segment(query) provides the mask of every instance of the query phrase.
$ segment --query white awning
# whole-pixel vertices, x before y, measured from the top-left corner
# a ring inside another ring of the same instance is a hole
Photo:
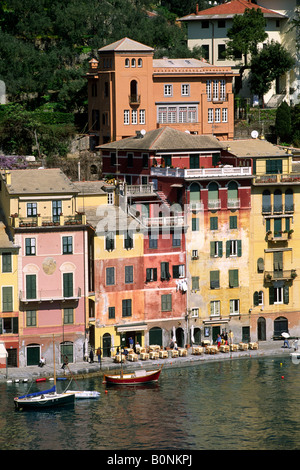
[[[0,358],[6,358],[8,355],[7,351],[3,342],[0,342]]]
[[[143,331],[147,329],[147,325],[145,324],[140,324],[138,325],[130,325],[118,326],[117,328],[117,332],[122,332],[139,331]]]

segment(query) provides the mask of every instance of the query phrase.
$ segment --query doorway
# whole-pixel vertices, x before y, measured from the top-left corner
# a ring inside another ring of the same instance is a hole
[[[38,365],[40,360],[40,345],[28,345],[26,349],[27,355],[26,353],[27,359],[27,366]]]
[[[111,336],[109,333],[105,333],[103,336],[103,357],[111,357]]]
[[[266,321],[264,317],[259,317],[257,323],[257,337],[258,341],[265,341],[266,339]]]

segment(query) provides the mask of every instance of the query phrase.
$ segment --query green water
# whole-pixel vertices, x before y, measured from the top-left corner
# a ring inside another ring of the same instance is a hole
[[[27,392],[31,384],[0,384],[0,450],[7,450],[166,450],[294,450],[300,448],[300,364],[293,364],[289,357],[250,358],[192,365],[171,369],[164,368],[158,384],[128,387],[106,388],[101,378],[81,380],[71,387],[101,391],[101,397],[97,400],[77,401],[74,408],[48,411],[14,411],[13,397]],[[46,388],[47,384],[34,384],[36,389]]]

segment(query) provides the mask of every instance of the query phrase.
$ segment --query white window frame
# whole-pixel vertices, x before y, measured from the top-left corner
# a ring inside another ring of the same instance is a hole
[[[210,316],[220,316],[220,300],[215,300],[217,301],[211,301],[210,304]]]
[[[220,99],[224,101],[226,97],[226,83],[224,79],[223,79],[221,80],[220,81]]]
[[[198,318],[199,316],[199,308],[192,308],[191,311],[191,318]]]
[[[206,88],[207,100],[210,101],[212,100],[212,84],[211,80],[207,80],[206,83]]]
[[[236,240],[229,240],[230,244],[229,256],[230,255],[232,257],[237,257],[238,249],[238,241]]]
[[[176,106],[169,106],[167,112],[167,122],[172,124],[177,122],[177,111]]]
[[[139,124],[145,124],[146,122],[145,113],[145,109],[140,109],[139,112]]]
[[[165,106],[161,107],[158,107],[158,123],[163,124],[167,123],[167,107]]]
[[[220,123],[221,121],[221,112],[220,108],[216,108],[215,111],[215,121],[216,123]]]
[[[187,123],[187,106],[179,106],[178,115],[178,122],[181,123]]]
[[[188,84],[181,84],[181,96],[190,96],[190,85]]]
[[[228,122],[228,108],[222,108],[222,122]]]
[[[217,80],[213,80],[213,100],[218,100],[219,98],[219,81]]]
[[[208,108],[208,123],[213,123],[214,121],[214,119],[213,108]]]
[[[283,287],[274,287],[274,304],[283,304],[284,295],[283,292]]]
[[[258,291],[258,305],[264,305],[264,292],[262,291]]]
[[[239,299],[231,299],[230,302],[230,315],[239,315],[240,313],[240,303]]]
[[[124,125],[129,125],[130,123],[130,111],[128,110],[124,110]]]
[[[107,196],[107,204],[109,205],[113,205],[114,203],[114,193],[112,192],[113,193],[108,193]]]
[[[138,123],[138,111],[136,110],[132,110],[131,117],[131,122],[133,125],[137,125]]]
[[[164,84],[164,96],[169,97],[173,96],[173,85],[171,84]]]
[[[125,67],[128,68],[130,67],[130,59],[129,58],[125,58]]]

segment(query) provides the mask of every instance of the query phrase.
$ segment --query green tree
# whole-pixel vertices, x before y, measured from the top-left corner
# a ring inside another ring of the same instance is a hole
[[[284,101],[278,108],[276,113],[275,126],[275,130],[276,134],[280,139],[283,142],[290,142],[292,128],[291,125],[291,110],[289,105]]]
[[[257,47],[259,43],[264,41],[267,37],[267,33],[265,31],[266,21],[261,10],[262,9],[246,8],[243,15],[234,15],[233,20],[232,27],[228,29],[227,34],[229,41],[227,42],[226,53],[227,57],[235,59],[237,57],[243,56],[245,69],[248,65],[248,58],[249,54],[254,55],[257,53]]]
[[[272,41],[265,45],[265,47],[251,59],[250,86],[251,91],[262,99],[264,95],[271,89],[272,82],[291,69],[295,62],[290,53],[279,43],[272,40]]]

